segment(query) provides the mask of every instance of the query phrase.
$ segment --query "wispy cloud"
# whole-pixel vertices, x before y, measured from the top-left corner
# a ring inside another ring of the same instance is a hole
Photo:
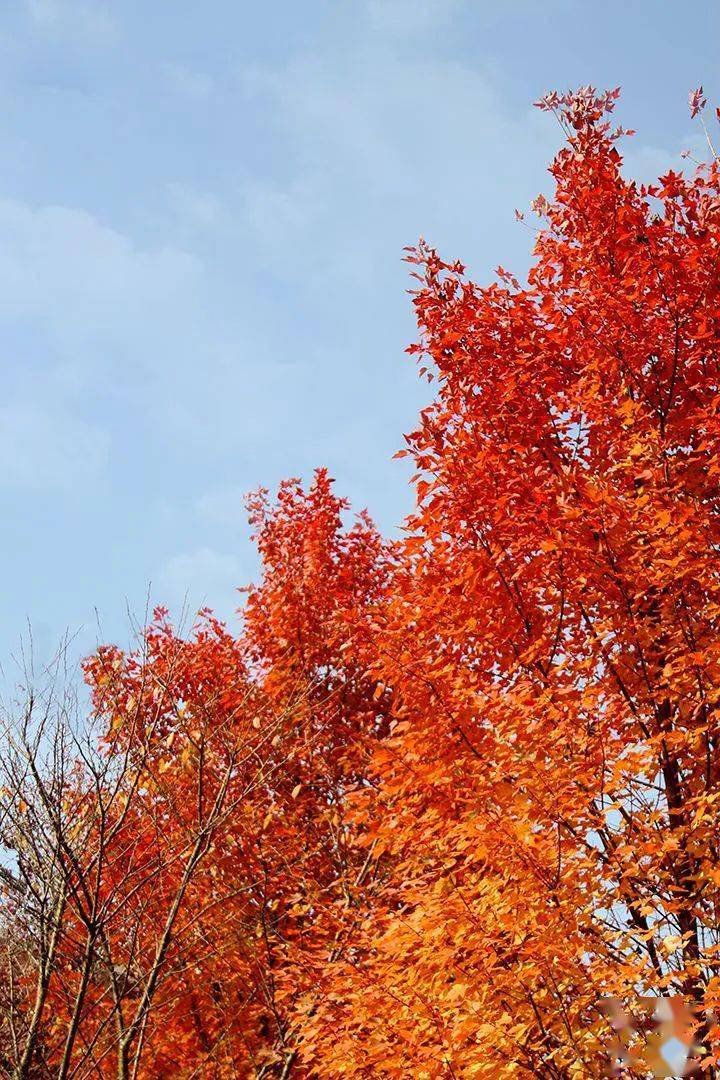
[[[195,70],[177,62],[169,62],[164,65],[163,70],[168,85],[174,92],[183,97],[198,102],[205,101],[212,97],[216,88],[215,80],[206,72]]]
[[[99,3],[86,3],[81,0],[25,0],[25,7],[30,18],[38,29],[44,32],[51,32],[97,44],[108,44],[116,39],[118,32],[117,24],[109,10]]]
[[[61,407],[49,407],[33,402],[19,402],[0,406],[0,489],[18,487],[29,491],[60,490],[81,490],[101,473],[107,461],[109,445],[106,433],[96,425],[83,421]]]
[[[25,319],[38,320],[62,347],[74,347],[80,342],[113,345],[134,339],[160,311],[174,307],[181,292],[196,282],[203,269],[198,258],[184,251],[167,247],[142,247],[85,211],[61,206],[32,206],[17,200],[0,199],[0,323]]]
[[[213,489],[202,494],[197,500],[195,506],[197,513],[201,520],[212,526],[246,530],[248,514],[245,502],[247,491],[239,486],[234,485],[228,487]]]
[[[366,0],[366,11],[372,28],[383,33],[399,34],[405,37],[417,33],[424,33],[441,25],[447,25],[457,14],[465,0]]]
[[[675,147],[665,147],[649,144],[636,136],[625,141],[622,148],[625,174],[646,183],[655,183],[659,177],[672,169],[686,171],[695,167],[695,161],[707,160],[708,148],[704,135],[689,131],[682,144],[678,143]],[[692,160],[683,157],[684,151],[689,151]]]
[[[423,231],[430,241],[442,238],[446,253],[463,258],[482,250],[489,265],[496,265],[500,254],[487,251],[489,235],[497,239],[496,216],[488,207],[503,206],[510,223],[514,206],[526,205],[537,192],[537,184],[557,140],[550,126],[530,108],[519,116],[508,111],[488,73],[480,67],[404,53],[392,40],[379,48],[367,41],[322,63],[307,55],[282,68],[257,67],[244,73],[244,92],[269,113],[274,134],[285,150],[287,166],[283,180],[246,184],[246,227],[264,258],[274,263],[283,277],[292,274],[311,285],[329,274],[350,284],[371,280],[378,272],[397,265],[404,244],[413,243]],[[519,234],[517,248],[531,246],[524,234]],[[502,257],[507,259],[507,243],[504,239]]]
[[[227,215],[227,210],[220,199],[212,192],[202,191],[186,183],[172,182],[168,185],[168,197],[169,205],[179,230],[184,234],[189,231],[212,229],[219,225]]]

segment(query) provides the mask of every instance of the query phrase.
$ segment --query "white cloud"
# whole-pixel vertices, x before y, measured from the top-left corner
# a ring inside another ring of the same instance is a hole
[[[0,406],[0,487],[7,488],[18,487],[35,490],[53,488],[77,490],[97,476],[104,468],[108,455],[108,438],[100,428],[74,417],[59,407],[53,409],[34,403],[14,403]]]
[[[527,206],[542,184],[547,162],[557,145],[556,131],[546,118],[529,108],[518,116],[508,110],[484,68],[405,53],[393,39],[380,46],[366,38],[349,52],[321,62],[307,55],[280,69],[258,68],[244,72],[243,83],[246,94],[267,109],[287,155],[287,180],[245,185],[245,226],[260,255],[280,273],[321,288],[340,277],[350,285],[363,283],[398,265],[403,245],[414,243],[423,232],[430,242],[442,243],[444,254],[465,259],[474,252],[482,253],[483,273],[507,258],[507,232],[498,228],[495,207],[502,206],[510,224],[515,206]],[[530,248],[530,241],[519,233],[517,248]],[[503,251],[490,249],[502,238]]]
[[[163,69],[165,77],[171,89],[180,96],[198,102],[207,101],[215,92],[215,80],[205,72],[196,71],[178,63],[166,63]]]
[[[214,228],[222,222],[226,212],[222,202],[212,193],[198,190],[190,185],[178,182],[168,184],[168,194],[169,204],[177,223],[183,231],[190,230],[205,230]]]
[[[399,34],[404,36],[420,32],[426,32],[430,29],[449,23],[457,14],[464,0],[367,0],[367,11],[371,26],[381,33]]]
[[[97,44],[108,44],[116,38],[117,28],[114,20],[108,10],[98,3],[86,3],[81,0],[25,0],[25,6],[29,16],[38,29],[47,32],[59,33],[65,36]]]
[[[179,295],[193,286],[202,271],[199,259],[181,250],[168,247],[143,249],[87,212],[60,206],[33,207],[16,200],[0,199],[0,322],[27,319],[37,320],[67,349],[84,342],[116,344],[135,340],[139,332],[147,333],[160,313],[176,308]]]
[[[7,342],[6,351],[16,350],[31,357],[31,363],[4,366],[0,397],[6,411],[0,436],[0,484],[33,487],[63,486],[67,478],[79,484],[102,469],[107,453],[106,437],[96,425],[76,416],[77,400],[105,417],[108,398],[131,400],[135,410],[127,416],[125,439],[135,424],[151,416],[154,425],[165,423],[175,387],[174,374],[183,364],[189,372],[196,357],[191,343],[198,324],[196,300],[204,280],[204,267],[198,258],[176,247],[141,245],[87,212],[57,205],[34,207],[20,201],[0,198],[0,333]]]
[[[210,525],[246,530],[248,515],[245,503],[246,490],[238,486],[230,486],[223,488],[211,490],[199,497],[196,503],[196,511],[201,520]]]
[[[683,143],[675,148],[659,147],[637,140],[637,136],[623,140],[620,146],[624,161],[624,174],[645,183],[656,183],[659,177],[670,170],[687,172],[693,170],[696,161],[702,161],[708,159],[708,148],[705,138],[700,132],[689,133]],[[687,150],[695,161],[683,158],[682,153]]]

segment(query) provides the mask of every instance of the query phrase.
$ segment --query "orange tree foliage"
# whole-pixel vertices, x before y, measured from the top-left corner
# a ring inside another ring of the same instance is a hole
[[[132,710],[132,730],[151,724],[157,775],[179,809],[162,821],[169,835],[197,803],[196,732],[203,731],[219,771],[231,745],[244,747],[243,767],[233,771],[231,811],[196,875],[150,1019],[141,1076],[456,1077],[534,1076],[555,1080],[600,1076],[608,1064],[609,1029],[598,1002],[613,996],[632,1014],[644,993],[686,997],[699,1016],[696,1075],[713,1076],[720,1053],[720,865],[718,861],[720,617],[720,170],[715,160],[687,178],[672,171],[648,188],[627,179],[608,116],[617,95],[586,90],[540,102],[560,120],[568,140],[551,166],[555,194],[534,204],[542,220],[526,285],[499,269],[499,283],[481,288],[424,244],[411,251],[420,342],[411,349],[437,378],[437,393],[403,451],[415,461],[417,504],[400,542],[384,544],[365,517],[344,528],[344,505],[321,470],[309,492],[288,481],[273,504],[263,492],[249,503],[264,574],[248,594],[239,639],[209,618],[185,641],[161,620],[149,630],[142,654],[101,653],[87,665],[99,711],[113,728]],[[639,1064],[623,1075],[648,1076]]]
[[[321,469],[307,494],[293,480],[283,485],[273,506],[262,491],[249,502],[263,569],[262,583],[248,591],[243,636],[237,640],[207,612],[189,640],[175,634],[161,609],[137,651],[127,655],[105,648],[85,664],[97,709],[111,733],[124,730],[148,760],[143,775],[147,796],[133,799],[133,813],[110,853],[109,888],[128,896],[110,930],[116,942],[132,941],[132,956],[122,956],[123,966],[135,966],[139,974],[127,997],[137,997],[155,942],[153,933],[175,894],[184,860],[174,857],[196,825],[201,787],[205,804],[211,802],[233,752],[236,756],[224,811],[187,890],[145,1029],[141,1076],[274,1076],[292,1068],[298,1076],[296,1002],[343,940],[349,909],[368,872],[366,852],[349,842],[345,795],[363,780],[371,744],[383,733],[386,694],[369,673],[364,611],[378,602],[388,578],[382,541],[365,516],[345,530],[341,519],[347,505],[332,493],[330,479]],[[127,839],[147,834],[150,850],[167,864],[149,888],[137,887],[138,871],[116,848],[146,868],[148,856]],[[89,1001],[86,1028],[94,1030],[103,1011]],[[108,1023],[108,1075],[112,1074],[113,1027]]]
[[[641,993],[681,994],[711,1011],[720,1005],[718,822],[720,767],[718,740],[719,623],[720,175],[716,161],[689,179],[671,172],[647,189],[627,179],[606,116],[616,97],[585,92],[541,103],[556,112],[569,138],[551,167],[556,196],[537,205],[544,219],[526,287],[501,270],[499,283],[481,289],[424,245],[409,254],[420,276],[415,302],[422,338],[415,348],[437,373],[439,392],[407,444],[417,469],[417,506],[400,549],[392,593],[378,621],[376,671],[393,692],[395,731],[376,751],[373,774],[380,794],[358,799],[358,817],[393,859],[393,872],[366,902],[367,919],[354,955],[333,965],[306,1025],[306,1049],[322,1076],[594,1076],[602,1070],[606,1027],[596,1008],[601,996],[619,997],[631,1011]],[[717,1032],[710,1017],[701,1026],[708,1066],[717,1058]]]

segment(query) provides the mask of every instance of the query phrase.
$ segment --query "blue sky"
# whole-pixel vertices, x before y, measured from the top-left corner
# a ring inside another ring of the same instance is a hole
[[[449,257],[462,258],[476,277],[487,281],[498,264],[523,272],[532,236],[512,215],[547,186],[546,167],[559,142],[557,126],[530,104],[546,90],[587,83],[624,87],[618,119],[639,132],[628,145],[626,167],[647,178],[679,164],[679,151],[698,142],[686,108],[688,91],[701,82],[716,101],[720,11],[715,3],[549,0],[291,0],[262,4],[177,0],[18,0],[0,13],[0,372],[0,546],[5,614],[0,631],[0,657],[5,665],[30,621],[41,656],[70,628],[83,652],[99,638],[128,641],[128,609],[141,618],[147,593],[177,612],[187,591],[190,607],[208,603],[229,617],[239,602],[234,590],[256,572],[241,496],[249,489],[327,465],[342,491],[390,532],[410,507],[406,463],[391,460],[427,395],[403,351],[414,335],[401,248],[423,235]]]

